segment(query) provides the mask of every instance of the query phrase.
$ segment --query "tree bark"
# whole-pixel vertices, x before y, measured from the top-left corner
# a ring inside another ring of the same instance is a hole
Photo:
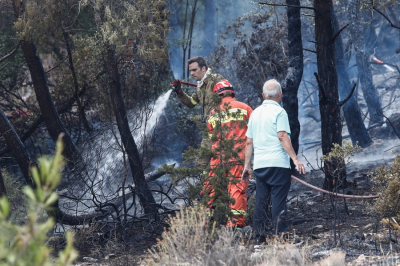
[[[1,170],[0,171],[0,198],[4,196],[7,196],[7,193],[5,185],[3,176]]]
[[[351,98],[343,106],[344,115],[346,122],[347,126],[353,145],[357,143],[362,147],[367,147],[373,143],[364,124],[360,109],[359,108],[356,95],[354,93]],[[335,58],[336,68],[338,76],[338,86],[340,98],[344,99],[350,95],[352,87],[349,76],[347,70],[347,66],[344,55],[344,51],[342,39],[341,35],[336,37],[334,46],[335,52]],[[334,32],[336,33],[340,30],[338,21],[335,13],[333,13],[334,27]]]
[[[133,137],[130,130],[128,122],[127,115],[121,91],[120,74],[119,75],[118,65],[114,50],[110,46],[106,51],[105,69],[109,77],[110,93],[111,101],[122,143],[127,153],[136,191],[144,210],[145,214],[155,214],[157,210],[154,198],[145,179],[144,172],[140,155]]]
[[[297,154],[299,147],[300,124],[298,118],[298,98],[297,96],[299,87],[303,73],[303,50],[301,28],[300,8],[287,7],[288,26],[289,58],[289,64],[288,71],[282,86],[283,94],[282,100],[284,109],[287,111],[290,125],[291,134],[290,136],[294,150]],[[300,6],[300,0],[286,0],[286,4],[289,5]],[[292,169],[295,169],[293,163],[291,160]]]
[[[76,166],[80,163],[82,163],[82,159],[75,144],[73,142],[65,127],[58,114],[51,97],[47,82],[47,80],[43,66],[39,57],[36,53],[36,48],[34,44],[26,41],[22,41],[21,46],[25,59],[29,69],[37,100],[47,128],[50,135],[54,142],[56,142],[60,134],[64,133],[63,139],[64,147],[63,155],[67,160],[70,166]]]
[[[60,134],[64,133],[63,139],[64,147],[63,155],[67,160],[69,167],[75,167],[83,162],[78,150],[67,131],[58,114],[51,97],[47,81],[47,78],[41,61],[37,53],[36,46],[32,43],[23,39],[21,42],[21,48],[30,73],[33,85],[38,103],[49,133],[54,142],[56,142]],[[24,10],[24,6],[20,3],[13,1],[12,3],[15,17],[17,18],[23,14]]]
[[[34,183],[32,177],[30,173],[30,167],[35,164],[30,158],[27,152],[25,147],[7,118],[2,109],[0,109],[0,131],[2,135],[6,140],[7,144],[10,148],[13,155],[16,160],[25,179],[28,185],[34,187]]]
[[[360,22],[361,18],[359,16],[360,0],[350,0],[349,3],[348,8],[350,24],[350,31],[354,49],[356,57],[356,61],[358,69],[358,73],[364,97],[368,107],[369,117],[370,117],[369,126],[383,121],[382,110],[381,104],[377,90],[373,83],[371,71],[369,67],[369,56],[366,51],[366,47],[362,25]]]
[[[315,31],[318,73],[316,75],[319,87],[319,102],[321,118],[321,138],[323,155],[327,155],[333,148],[333,142],[342,145],[342,129],[340,113],[337,72],[336,71],[333,37],[335,33],[333,23],[333,5],[331,1],[321,0],[314,0],[315,20]],[[325,181],[323,187],[325,189],[331,191],[340,186],[345,188],[346,184],[346,171],[342,162],[324,162]],[[339,174],[335,175],[333,173],[334,170],[340,168],[344,169]]]

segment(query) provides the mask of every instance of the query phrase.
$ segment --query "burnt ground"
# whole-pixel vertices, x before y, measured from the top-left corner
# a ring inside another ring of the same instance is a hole
[[[396,265],[387,263],[388,259],[396,255],[400,248],[400,233],[380,222],[381,218],[376,217],[368,211],[368,204],[372,200],[338,199],[336,203],[330,196],[311,189],[293,180],[291,189],[288,198],[288,207],[289,211],[288,222],[290,230],[304,242],[299,246],[307,248],[307,258],[311,261],[317,261],[328,256],[331,250],[342,251],[346,254],[345,259],[348,265]],[[120,245],[112,241],[98,246],[98,252],[81,252],[80,258],[81,262],[75,265],[140,265],[140,261],[148,257],[148,250],[156,244],[156,240],[166,228],[168,217],[164,216],[159,223],[149,223],[145,221],[134,224],[126,234],[134,237],[125,239],[129,242],[126,246],[119,241]],[[371,195],[371,183],[368,174],[371,168],[354,171],[350,167],[348,175],[351,192],[355,195]],[[323,179],[323,172],[312,170],[301,178],[309,183],[318,187],[322,187]],[[89,257],[97,259],[96,263],[91,262],[82,257]],[[333,205],[336,207],[337,213],[335,217]]]
[[[335,198],[312,189],[293,180],[288,199],[289,219],[290,228],[306,242],[309,258],[314,261],[326,256],[329,250],[340,250],[346,253],[346,262],[350,265],[398,265],[399,260],[396,256],[400,248],[400,232],[387,224],[381,222],[384,217],[378,217],[372,213],[369,208],[373,200]],[[393,160],[394,154],[399,153],[398,146],[399,139],[374,139],[374,144],[367,148],[359,150],[354,157],[354,161],[347,166],[347,179],[349,186],[346,192],[355,195],[369,195],[374,194],[370,177],[371,172],[380,165],[389,166]],[[321,170],[313,169],[300,178],[317,187],[322,187],[324,176]],[[391,264],[388,259],[395,257],[395,261]],[[376,263],[375,261],[383,261],[383,264]],[[303,162],[307,157],[303,156]]]
[[[383,225],[378,218],[370,213],[367,206],[372,200],[349,199],[337,198],[316,191],[294,181],[288,197],[289,221],[290,227],[309,247],[309,258],[313,260],[317,260],[328,255],[328,251],[333,249],[342,251],[346,253],[346,262],[356,261],[362,255],[379,259],[380,256],[388,254],[392,248],[392,252],[397,252],[399,247],[398,242],[399,233],[392,230],[390,236],[388,228]],[[349,188],[354,195],[367,195],[371,194],[371,184],[368,175],[369,169],[359,171],[350,173],[348,179],[351,180]],[[313,171],[302,179],[318,187],[322,186],[323,179],[322,174],[318,171]]]
[[[368,206],[374,200],[369,200],[333,198],[330,196],[314,190],[293,180],[288,199],[288,206],[289,214],[288,219],[289,229],[303,241],[298,247],[305,247],[307,260],[312,261],[317,261],[329,255],[330,251],[335,250],[344,252],[347,265],[397,265],[400,257],[396,257],[400,248],[400,232],[381,222],[383,217],[376,217],[369,211]],[[80,253],[80,261],[75,265],[136,265],[148,256],[148,249],[155,245],[157,240],[166,228],[168,217],[164,216],[160,221],[151,223],[145,220],[135,223],[125,232],[126,238],[121,237],[115,241],[107,241],[97,246],[97,251],[81,249],[91,243],[83,242],[78,249]],[[347,166],[347,177],[350,192],[355,195],[368,195],[373,194],[369,173],[381,164],[389,165],[395,156],[391,152],[398,153],[399,140],[383,140],[375,139],[375,144],[365,149],[360,150],[354,157],[354,161]],[[308,173],[299,178],[317,187],[322,187],[324,179],[322,171],[308,168]],[[304,154],[309,157],[301,158],[304,162],[312,160],[311,156],[312,152]],[[88,257],[96,259],[95,264],[82,257]],[[251,218],[248,222],[251,226]],[[388,263],[393,259],[392,263]]]

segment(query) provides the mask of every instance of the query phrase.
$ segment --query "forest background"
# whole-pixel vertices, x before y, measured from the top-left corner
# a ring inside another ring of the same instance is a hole
[[[255,2],[229,0],[113,1],[92,0],[80,1],[61,1],[3,0],[0,4],[0,130],[2,134],[0,145],[0,196],[8,195],[13,210],[11,218],[17,223],[24,223],[24,197],[18,187],[25,185],[38,188],[30,171],[40,156],[55,154],[56,142],[61,133],[64,145],[63,154],[66,163],[57,192],[59,198],[46,213],[57,222],[51,234],[62,234],[67,229],[81,230],[83,224],[90,224],[91,234],[98,231],[102,245],[114,236],[126,250],[145,236],[136,236],[137,231],[144,231],[146,236],[154,240],[167,224],[167,215],[175,212],[180,205],[191,206],[195,203],[202,171],[193,165],[193,157],[199,156],[193,148],[181,156],[190,147],[197,147],[201,139],[201,124],[195,123],[200,107],[189,110],[180,104],[170,90],[170,82],[176,78],[190,81],[186,59],[197,55],[205,56],[214,72],[221,74],[234,85],[237,98],[255,108],[261,103],[262,84],[268,79],[275,78],[283,84],[283,106],[289,114],[292,142],[296,151],[306,156],[310,169],[320,169],[325,179],[318,185],[329,191],[348,193],[350,189],[347,181],[346,156],[321,162],[320,157],[329,155],[336,143],[340,145],[346,137],[363,148],[356,153],[365,159],[363,150],[374,147],[384,150],[397,145],[399,112],[396,100],[399,81],[400,25],[398,1],[303,1],[296,0]],[[380,217],[398,209],[395,196],[393,204],[378,212]],[[78,250],[85,255],[84,244]],[[184,87],[190,95],[192,89]]]

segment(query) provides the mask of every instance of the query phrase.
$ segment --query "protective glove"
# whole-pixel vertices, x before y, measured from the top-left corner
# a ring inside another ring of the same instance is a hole
[[[181,83],[179,79],[174,80],[171,84],[172,88],[173,86],[173,91],[177,94],[179,95],[183,93],[181,86]]]

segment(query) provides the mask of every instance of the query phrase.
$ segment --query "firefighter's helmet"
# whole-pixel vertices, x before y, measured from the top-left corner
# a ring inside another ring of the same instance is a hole
[[[235,97],[235,94],[233,88],[233,87],[228,80],[222,80],[215,85],[213,89],[213,92],[219,95],[220,95],[226,92],[231,92]]]

